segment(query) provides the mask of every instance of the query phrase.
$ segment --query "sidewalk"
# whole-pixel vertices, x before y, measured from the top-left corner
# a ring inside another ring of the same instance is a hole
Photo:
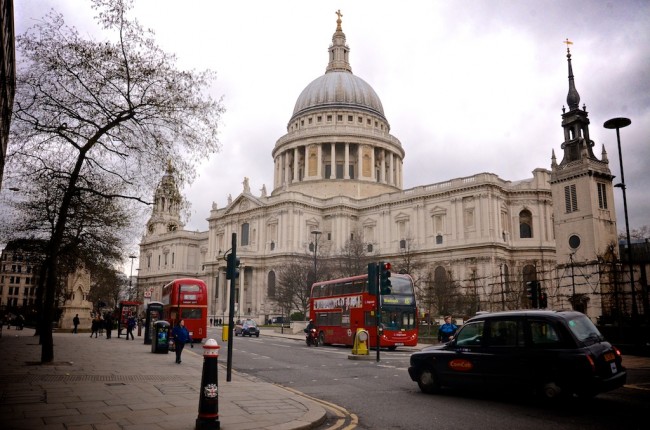
[[[143,337],[136,337],[134,341],[117,338],[115,331],[111,340],[104,337],[89,338],[89,334],[54,333],[54,362],[47,365],[39,365],[41,349],[33,329],[15,330],[4,330],[0,343],[0,420],[2,429],[103,430],[194,429],[199,407],[199,394],[203,361],[201,344],[184,350],[182,364],[176,365],[174,353],[164,354],[151,354],[151,346],[143,344]],[[277,430],[310,429],[324,421],[326,412],[323,406],[297,393],[273,384],[257,381],[232,371],[232,381],[226,382],[226,348],[222,348],[219,360],[219,400],[220,428],[227,430],[262,429]]]

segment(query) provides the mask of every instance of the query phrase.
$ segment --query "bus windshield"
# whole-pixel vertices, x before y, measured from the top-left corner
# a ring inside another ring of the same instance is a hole
[[[391,277],[391,295],[414,295],[414,291],[413,284],[408,278],[395,277]]]
[[[381,320],[383,328],[387,330],[408,330],[416,328],[416,318],[415,311],[411,309],[405,309],[402,307],[397,307],[393,308],[384,306],[381,311]]]

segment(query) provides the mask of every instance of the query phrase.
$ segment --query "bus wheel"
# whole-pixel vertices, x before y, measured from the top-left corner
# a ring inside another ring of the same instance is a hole
[[[436,393],[440,391],[440,384],[438,380],[437,376],[433,370],[429,368],[426,368],[421,371],[417,381],[419,387],[422,392],[428,394],[432,394]]]
[[[388,350],[393,351],[395,351],[397,347],[395,346],[390,346],[389,345]]]
[[[321,345],[325,345],[325,336],[323,332],[320,332],[318,338],[317,343]]]

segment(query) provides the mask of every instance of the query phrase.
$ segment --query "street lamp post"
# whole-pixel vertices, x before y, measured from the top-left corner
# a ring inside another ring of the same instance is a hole
[[[615,187],[621,188],[622,192],[624,208],[624,212],[626,231],[627,245],[628,263],[630,274],[630,284],[632,299],[632,315],[635,319],[638,313],[636,302],[636,298],[634,282],[634,271],[632,261],[632,246],[629,226],[626,193],[626,187],[625,183],[620,138],[620,129],[630,125],[631,124],[631,120],[627,118],[620,117],[616,118],[612,118],[604,123],[604,127],[608,129],[616,129],[621,178],[621,183],[615,185]]]
[[[133,263],[135,258],[138,258],[134,255],[130,255],[129,257],[131,260],[131,266],[129,280],[129,295],[130,297],[133,293],[132,288],[132,279]]]

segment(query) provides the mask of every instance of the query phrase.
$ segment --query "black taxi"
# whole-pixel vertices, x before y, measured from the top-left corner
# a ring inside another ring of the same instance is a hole
[[[480,314],[467,320],[451,341],[443,345],[428,347],[411,355],[410,360],[409,375],[424,393],[436,393],[443,387],[500,389],[505,388],[521,389],[539,394],[547,398],[575,395],[588,397],[620,387],[625,384],[627,376],[620,351],[605,340],[591,320],[582,313],[574,311],[521,310]]]

